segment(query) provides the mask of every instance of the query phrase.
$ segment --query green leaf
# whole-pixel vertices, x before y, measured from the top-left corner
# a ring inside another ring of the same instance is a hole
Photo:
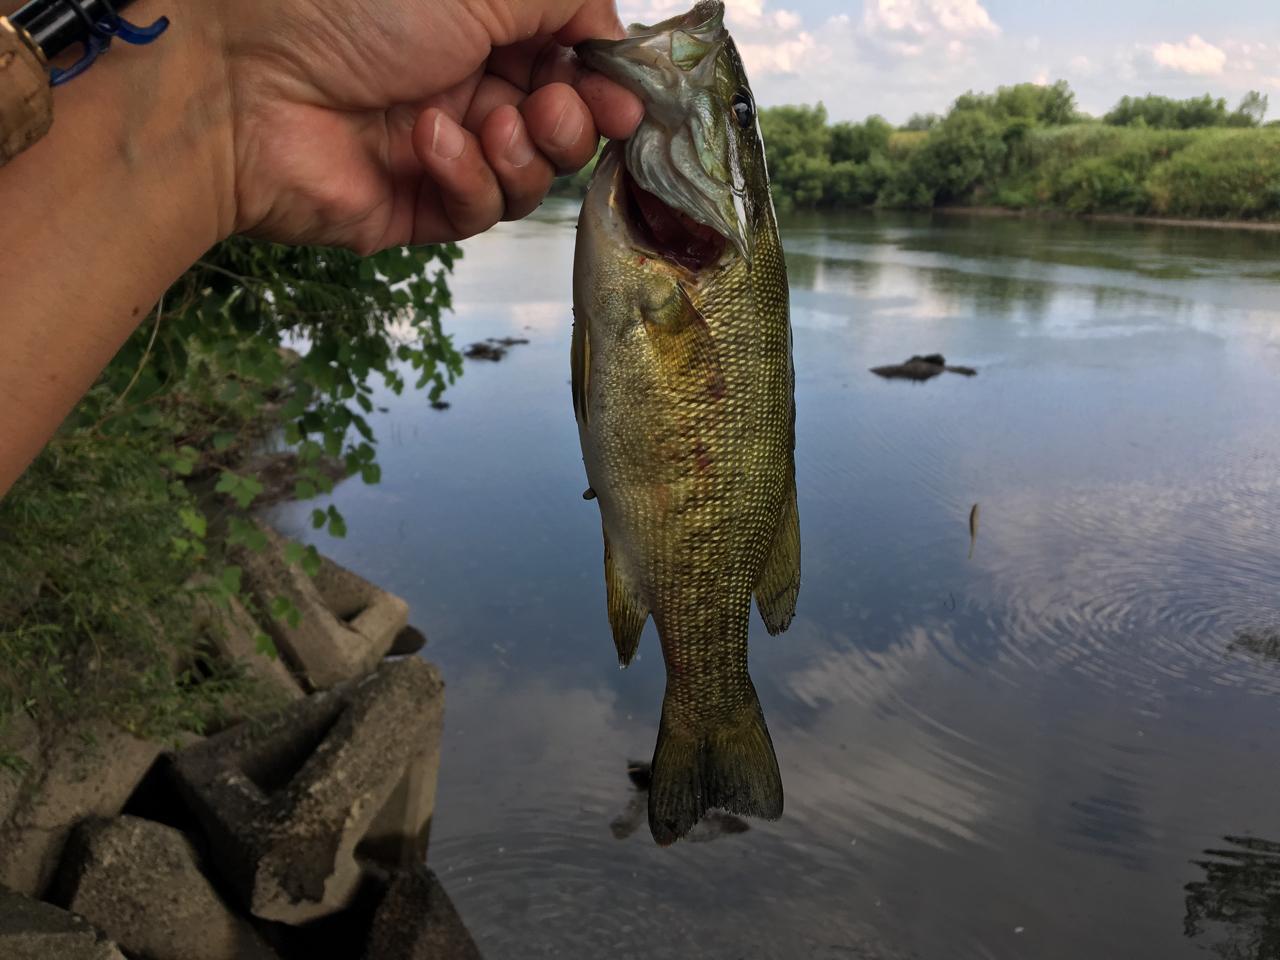
[[[236,516],[231,516],[228,521],[228,534],[227,541],[230,546],[242,545],[256,553],[261,553],[268,546],[268,540],[265,533],[255,524]]]
[[[179,510],[179,519],[184,527],[198,538],[204,538],[207,530],[207,521],[203,514],[191,506]]]
[[[312,511],[311,519],[313,528],[318,529],[324,526],[327,520],[327,515],[323,509],[316,509]]]
[[[278,595],[272,599],[270,606],[271,615],[274,619],[286,622],[291,628],[297,628],[301,622],[302,614],[289,597]]]
[[[240,593],[243,572],[241,567],[234,565],[228,565],[222,569],[217,578],[219,584],[224,592],[228,594],[236,594]]]
[[[254,641],[256,649],[258,653],[273,660],[279,659],[278,649],[270,636],[264,632],[260,632],[255,635]]]
[[[242,476],[228,470],[223,470],[215,487],[216,492],[227,494],[243,509],[247,508],[252,502],[264,489],[263,485],[255,478]]]
[[[306,549],[304,545],[294,541],[286,542],[284,553],[285,562],[291,565],[295,565],[299,563],[306,551]]]
[[[222,432],[214,435],[212,442],[213,449],[220,452],[225,450],[233,444],[236,438],[236,434],[229,432]]]
[[[318,575],[321,565],[321,559],[319,554],[314,546],[308,546],[305,553],[301,559],[301,566],[303,570],[308,576],[313,578]]]
[[[347,531],[345,520],[339,511],[332,504],[327,510],[329,525],[328,529],[331,536],[338,538],[345,538]]]
[[[371,463],[364,465],[361,469],[361,476],[364,483],[371,485],[379,483],[381,479],[381,469],[379,465],[375,463]]]

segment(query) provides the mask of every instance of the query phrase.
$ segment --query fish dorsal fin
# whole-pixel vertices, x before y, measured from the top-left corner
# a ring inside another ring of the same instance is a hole
[[[604,559],[608,614],[620,665],[624,667],[629,665],[635,655],[641,634],[649,615],[649,608],[639,597],[620,567],[611,547],[608,534],[604,534]]]
[[[590,348],[586,318],[578,316],[575,310],[573,321],[571,347],[571,389],[575,414],[580,423],[585,426],[588,422],[587,397],[589,382]]]
[[[800,583],[801,569],[800,538],[795,480],[793,473],[780,521],[776,529],[770,554],[755,589],[757,607],[770,634],[776,635],[786,630],[794,616]]]

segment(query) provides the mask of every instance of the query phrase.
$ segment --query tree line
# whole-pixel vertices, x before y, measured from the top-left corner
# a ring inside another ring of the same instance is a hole
[[[898,127],[875,115],[860,123],[830,123],[824,106],[780,106],[760,111],[775,200],[781,210],[801,208],[853,209],[874,207],[920,209],[951,204],[1198,218],[1280,219],[1280,123],[1266,123],[1267,97],[1252,91],[1232,110],[1224,99],[1208,96],[1179,100],[1161,96],[1125,97],[1100,119],[1081,114],[1070,86],[1061,81],[1051,85],[1019,84],[988,93],[965,92],[944,115],[917,114]]]

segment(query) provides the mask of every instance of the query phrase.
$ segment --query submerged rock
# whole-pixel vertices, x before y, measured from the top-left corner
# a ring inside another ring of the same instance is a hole
[[[353,899],[362,879],[356,853],[383,858],[393,866],[422,854],[425,834],[433,811],[443,717],[443,684],[435,667],[416,657],[384,662],[373,676],[300,701],[261,723],[243,724],[178,754],[173,767],[175,778],[209,838],[214,865],[252,915],[296,925],[339,911]]]
[[[149,960],[275,960],[276,956],[248,922],[231,913],[200,869],[198,858],[190,841],[179,831],[152,821],[126,816],[111,820],[87,821],[78,828],[68,846],[56,898],[99,928],[130,953]]]
[[[950,372],[972,377],[977,374],[977,369],[965,366],[947,366],[945,358],[942,354],[931,354],[923,356],[917,355],[900,364],[871,368],[870,372],[886,379],[905,379],[917,382],[927,381],[945,372]]]
[[[513,337],[505,337],[503,338],[490,338],[486,340],[470,344],[464,351],[464,355],[469,358],[497,362],[503,359],[511,346],[528,344],[529,340],[525,338]]]

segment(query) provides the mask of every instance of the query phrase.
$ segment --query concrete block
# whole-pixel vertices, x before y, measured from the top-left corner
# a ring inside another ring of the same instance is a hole
[[[257,636],[264,631],[236,597],[231,597],[227,608],[223,608],[211,600],[202,598],[197,601],[195,611],[198,625],[220,657],[230,662],[237,663],[252,677],[283,702],[297,700],[305,695],[301,686],[280,657],[271,657],[258,650]]]
[[[280,595],[289,598],[302,615],[297,627],[275,620],[266,626],[279,650],[315,689],[328,689],[338,684],[367,674],[386,655],[397,633],[407,623],[407,603],[326,560],[317,579],[309,576],[299,567],[288,563],[283,555],[288,542],[269,528],[262,528],[268,539],[268,547],[262,552],[242,551],[237,555],[246,575],[246,584],[265,609]]]
[[[40,764],[44,771],[38,784],[31,788],[0,833],[0,885],[31,896],[40,897],[52,878],[71,828],[88,817],[115,817],[161,752],[162,745],[135,737],[103,719],[62,732]]]
[[[393,877],[375,914],[367,948],[364,955],[366,960],[479,960],[481,955],[455,908],[433,872],[420,866],[412,870],[398,871]]]
[[[127,816],[111,820],[89,820],[79,826],[68,843],[56,890],[57,899],[102,930],[125,950],[146,960],[276,960],[276,956],[249,923],[227,908],[201,870],[196,852],[188,838],[176,829],[148,820]]]
[[[424,661],[412,658],[385,662],[373,675],[292,705],[261,724],[242,724],[176,756],[173,775],[210,838],[213,863],[254,916],[297,925],[338,911],[350,901],[361,881],[356,849],[377,820],[385,824],[378,845],[386,845],[392,813],[380,818],[413,764],[436,758],[443,720],[443,684],[437,669]],[[401,821],[415,824],[421,821],[427,792],[434,796],[434,772],[422,770],[404,790]]]
[[[0,888],[0,956],[7,960],[125,960],[120,951],[84,919],[57,907]]]

